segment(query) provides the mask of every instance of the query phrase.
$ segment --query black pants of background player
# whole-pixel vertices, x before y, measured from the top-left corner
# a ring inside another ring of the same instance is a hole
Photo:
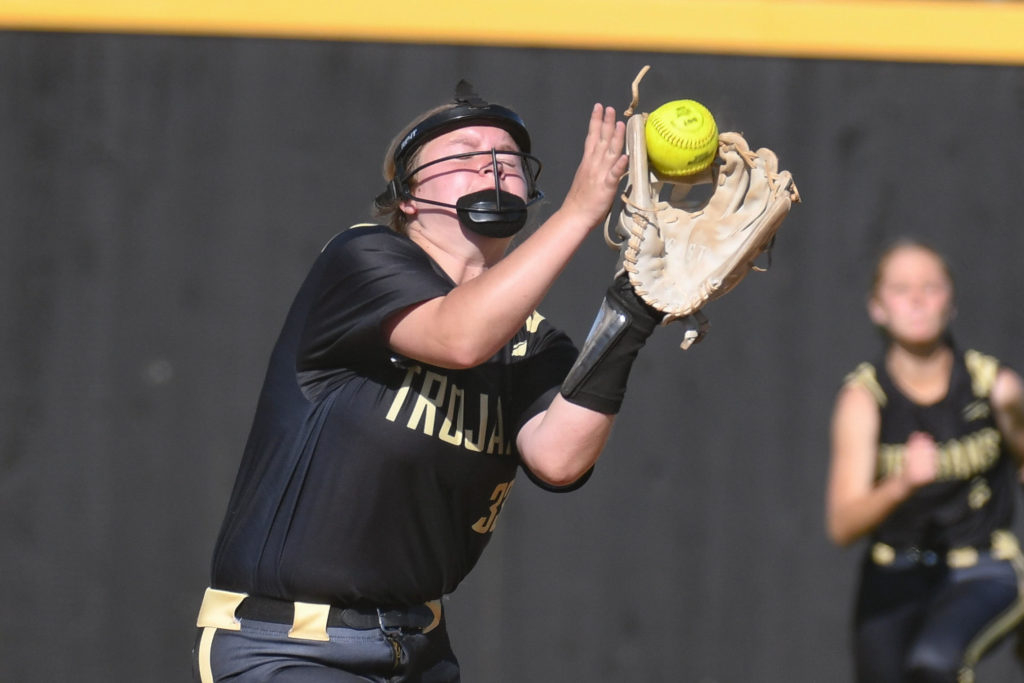
[[[436,617],[427,629],[414,608],[386,611],[382,620],[372,610],[364,610],[352,618],[364,622],[357,628],[310,622],[288,607],[293,604],[259,598],[243,599],[244,595],[219,592],[219,604],[208,591],[201,608],[193,656],[193,680],[197,683],[266,683],[458,683],[460,679],[459,665],[452,651],[438,600]],[[425,620],[432,620],[428,610]]]
[[[982,655],[1014,630],[1024,617],[1024,601],[1021,594],[1020,556],[997,560],[991,551],[979,549],[976,562],[969,566],[952,568],[936,553],[899,554],[889,565],[876,564],[869,551],[863,566],[855,616],[855,657],[857,682],[864,683],[969,683],[973,680],[973,668]]]

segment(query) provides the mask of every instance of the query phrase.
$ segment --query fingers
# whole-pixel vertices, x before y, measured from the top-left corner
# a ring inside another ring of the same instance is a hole
[[[582,157],[563,207],[577,215],[592,228],[603,220],[617,194],[620,181],[628,166],[628,158],[624,151],[626,127],[623,121],[617,121],[615,109],[596,103],[591,110]]]
[[[594,179],[605,184],[611,183],[616,184],[628,167],[628,159],[624,152],[626,129],[625,123],[618,120],[614,108],[595,103],[591,112],[586,143],[585,142],[583,165],[590,166]]]
[[[611,107],[606,107],[596,102],[591,113],[588,129],[588,142],[592,151],[601,151],[615,155],[622,152],[625,138],[625,126],[624,122],[617,120],[615,109]]]
[[[908,438],[908,446],[914,444],[922,447],[935,444],[934,438],[928,433],[920,431],[914,431]]]
[[[938,473],[938,457],[939,453],[937,445],[931,435],[921,432],[912,433],[906,443],[906,451],[903,475],[904,479],[915,488],[935,480]]]
[[[600,137],[601,131],[604,125],[604,114],[602,104],[595,103],[592,109],[589,122],[587,138],[588,142],[596,138]]]

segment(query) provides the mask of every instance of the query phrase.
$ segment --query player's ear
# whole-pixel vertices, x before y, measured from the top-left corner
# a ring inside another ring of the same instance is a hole
[[[873,323],[877,326],[884,327],[887,323],[887,318],[884,307],[881,304],[876,297],[873,296],[868,299],[867,304],[868,315]]]

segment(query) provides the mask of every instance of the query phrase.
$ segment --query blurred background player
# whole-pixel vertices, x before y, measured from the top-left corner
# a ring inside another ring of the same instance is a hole
[[[848,376],[835,401],[832,428],[831,469],[827,495],[827,528],[832,541],[844,546],[866,535],[869,539],[856,600],[854,638],[856,674],[859,683],[936,682],[973,681],[973,664],[1024,617],[1021,595],[1022,564],[1017,542],[1011,531],[1024,441],[1021,377],[993,357],[955,345],[948,327],[954,315],[954,284],[948,264],[938,252],[917,240],[901,239],[884,251],[876,265],[868,303],[869,318],[884,333],[885,352],[874,363],[864,363]]]

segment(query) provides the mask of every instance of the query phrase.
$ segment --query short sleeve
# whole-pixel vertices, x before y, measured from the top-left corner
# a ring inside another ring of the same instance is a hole
[[[447,294],[455,286],[416,244],[404,236],[382,226],[355,227],[337,236],[324,248],[314,268],[320,272],[312,306],[304,326],[299,349],[298,366],[300,370],[323,369],[348,365],[379,352],[383,344],[381,326],[388,316],[411,305]]]
[[[548,323],[539,313],[534,313],[510,346],[511,356],[509,365],[512,411],[515,417],[514,433],[518,434],[523,425],[532,418],[545,410],[559,393],[561,384],[578,355],[578,350],[566,334]],[[564,486],[554,486],[543,481],[521,462],[524,473],[537,486],[551,492],[571,492],[583,486],[592,475],[593,467],[571,484]]]
[[[511,385],[513,389],[511,393],[512,407],[517,420],[514,425],[515,433],[530,419],[546,409],[560,389],[562,383],[576,359],[578,351],[567,335],[549,324],[542,317],[538,323],[532,322],[541,316],[535,313],[524,329],[513,341],[511,347],[512,356],[509,370],[512,378]],[[535,324],[537,329],[530,333],[530,327]]]

